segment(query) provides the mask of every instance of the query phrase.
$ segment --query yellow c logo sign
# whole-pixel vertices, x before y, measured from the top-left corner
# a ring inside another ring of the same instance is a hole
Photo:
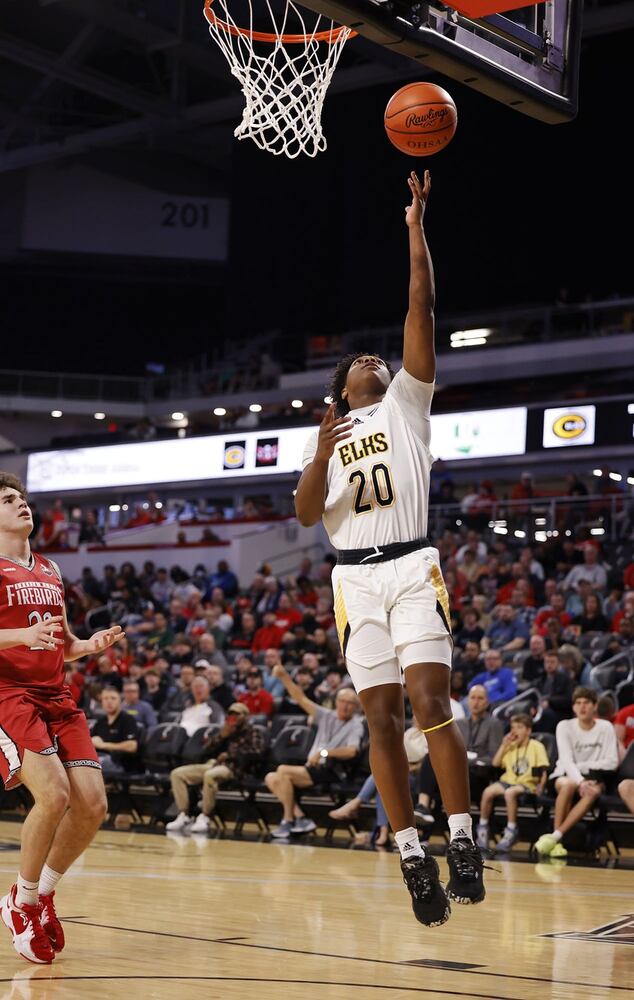
[[[244,449],[240,446],[233,446],[235,447],[228,448],[225,453],[225,464],[230,467],[240,467],[244,462]]]
[[[571,439],[579,437],[586,430],[586,421],[584,417],[579,414],[573,413],[567,413],[557,418],[553,424],[553,432],[558,438],[565,439]]]

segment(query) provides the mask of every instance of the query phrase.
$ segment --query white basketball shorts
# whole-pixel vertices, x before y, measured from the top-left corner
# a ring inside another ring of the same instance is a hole
[[[451,666],[452,644],[450,625],[449,598],[439,565],[439,553],[434,547],[427,547],[390,561],[359,565],[336,565],[333,571],[334,609],[339,639],[348,670],[357,692],[386,683],[402,683],[403,670],[414,663],[439,662]]]

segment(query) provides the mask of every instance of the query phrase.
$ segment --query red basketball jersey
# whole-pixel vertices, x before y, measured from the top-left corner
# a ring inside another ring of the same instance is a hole
[[[29,568],[0,554],[0,630],[27,628],[44,619],[63,614],[64,598],[63,586],[58,574],[49,561],[33,553]],[[40,690],[62,689],[64,685],[64,648],[62,644],[54,650],[31,648],[21,645],[0,650],[0,687],[19,687]]]

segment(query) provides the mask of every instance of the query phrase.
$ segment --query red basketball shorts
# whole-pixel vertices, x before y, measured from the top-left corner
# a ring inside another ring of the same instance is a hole
[[[0,775],[7,790],[20,784],[19,772],[22,765],[25,749],[44,756],[56,753],[64,767],[87,766],[100,768],[99,759],[91,739],[85,715],[76,705],[67,690],[52,694],[40,693],[25,689],[0,687]]]

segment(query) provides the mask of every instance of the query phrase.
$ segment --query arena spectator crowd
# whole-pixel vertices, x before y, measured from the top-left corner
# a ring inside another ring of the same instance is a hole
[[[177,722],[190,735],[212,726],[201,763],[176,769],[171,783],[178,810],[175,829],[207,831],[220,785],[251,772],[260,774],[281,804],[279,839],[314,829],[314,821],[302,811],[294,792],[352,776],[366,738],[359,707],[338,646],[331,582],[334,554],[315,564],[305,557],[295,574],[279,580],[266,565],[250,580],[238,580],[226,559],[213,568],[200,564],[191,577],[178,566],[110,564],[97,576],[87,565],[78,581],[66,581],[69,620],[80,637],[116,621],[125,629],[126,637],[102,654],[71,666],[66,676],[76,700],[97,723],[95,737],[111,772],[136,766],[143,733],[158,723]],[[488,822],[496,799],[506,803],[508,820],[499,849],[510,849],[517,838],[517,802],[544,789],[546,755],[533,734],[549,734],[559,750],[552,795],[557,797],[556,823],[579,817],[578,801],[590,807],[600,792],[610,791],[634,812],[634,780],[617,781],[617,770],[634,738],[634,692],[628,659],[613,658],[634,645],[634,560],[632,544],[603,545],[584,528],[540,544],[516,546],[506,538],[467,527],[445,529],[436,541],[450,598],[455,649],[451,682],[456,716],[469,753],[473,801],[481,807],[480,843],[488,842]],[[308,719],[316,728],[303,765],[263,768],[261,732],[274,726],[278,716]],[[412,788],[421,827],[438,818],[437,786],[425,749],[411,753]],[[587,755],[575,764],[574,746],[588,743],[587,730],[600,728],[604,752],[595,770]],[[375,794],[366,769],[350,811],[332,818],[344,820]],[[190,815],[188,787],[202,790],[200,815]],[[386,840],[386,821],[379,802],[380,843]],[[510,702],[509,711],[494,719],[491,711]],[[554,849],[561,838],[556,829],[546,844]],[[118,733],[124,746],[113,751]]]

